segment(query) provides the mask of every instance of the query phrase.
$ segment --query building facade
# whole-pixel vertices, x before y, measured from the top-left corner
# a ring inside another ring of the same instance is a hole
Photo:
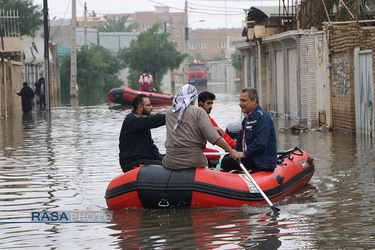
[[[327,123],[330,124],[330,92],[329,88],[328,55],[324,33],[311,30],[306,31],[290,31],[255,41],[239,48],[244,58],[243,68],[244,86],[256,88],[259,92],[261,104],[270,112],[274,114],[289,119],[294,120],[299,124],[304,124],[316,127]]]
[[[338,131],[374,136],[374,70],[375,26],[360,27],[356,21],[352,22],[344,22],[326,23],[320,32],[313,28],[306,30],[299,29],[283,32],[280,29],[276,35],[274,27],[267,31],[267,25],[256,30],[256,25],[250,25],[247,30],[247,44],[239,47],[244,60],[243,66],[244,86],[249,87],[254,87],[258,89],[262,106],[266,107],[268,111],[284,118],[293,120],[299,125],[308,125],[312,127],[318,127],[325,125]]]

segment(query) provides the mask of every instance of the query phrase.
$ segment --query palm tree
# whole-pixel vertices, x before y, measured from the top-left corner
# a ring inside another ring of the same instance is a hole
[[[128,16],[122,16],[118,19],[116,19],[116,17],[103,16],[106,20],[107,21],[103,23],[103,26],[98,28],[99,31],[102,32],[131,32],[136,29],[138,28],[138,23],[132,23],[128,25],[126,25],[126,23],[130,15],[126,15]]]
[[[322,27],[323,22],[335,21],[360,20],[369,20],[374,18],[375,14],[375,2],[366,0],[301,0],[299,7],[299,12],[298,14],[301,26],[303,29],[314,27]]]

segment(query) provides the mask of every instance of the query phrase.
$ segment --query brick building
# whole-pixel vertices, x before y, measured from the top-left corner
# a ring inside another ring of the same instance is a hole
[[[330,38],[329,44],[331,53],[330,58],[332,70],[332,101],[333,127],[338,130],[347,132],[374,135],[374,94],[375,52],[375,27],[355,27],[343,24],[341,25],[329,25],[327,31]]]

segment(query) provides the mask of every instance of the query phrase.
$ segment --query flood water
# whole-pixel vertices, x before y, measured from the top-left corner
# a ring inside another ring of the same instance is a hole
[[[97,106],[61,107],[52,109],[49,116],[44,112],[34,112],[33,116],[23,117],[21,112],[0,121],[0,249],[18,248],[56,249],[245,249],[375,249],[375,230],[374,143],[371,138],[340,133],[311,131],[297,134],[277,134],[278,151],[299,147],[309,153],[315,160],[316,171],[310,183],[292,194],[273,204],[282,210],[279,214],[272,213],[268,205],[252,207],[248,206],[236,208],[142,210],[114,211],[114,223],[31,223],[31,211],[107,211],[104,195],[108,183],[116,176],[122,173],[118,163],[118,137],[122,122],[129,109],[121,110],[110,109],[110,103]],[[218,95],[211,115],[222,128],[232,121],[240,121],[241,115],[238,105],[238,92],[223,84],[210,84],[208,88]],[[153,137],[160,150],[164,153],[165,127],[152,130]],[[295,125],[295,122],[273,117],[277,130]],[[156,111],[164,112],[165,107],[155,107]]]

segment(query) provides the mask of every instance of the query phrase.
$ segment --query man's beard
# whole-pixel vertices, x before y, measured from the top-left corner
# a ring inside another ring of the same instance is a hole
[[[142,115],[147,115],[147,116],[151,114],[152,113],[148,111],[144,109],[143,108]]]

